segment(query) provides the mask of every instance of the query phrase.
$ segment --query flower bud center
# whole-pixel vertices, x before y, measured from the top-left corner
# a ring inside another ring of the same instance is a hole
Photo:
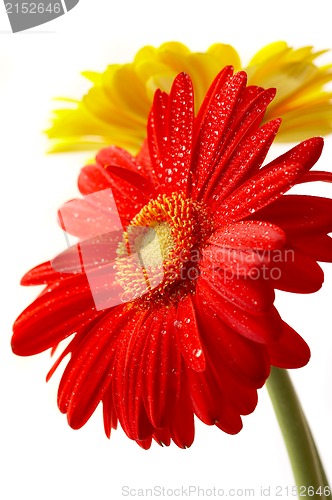
[[[152,301],[166,305],[180,299],[183,294],[193,291],[198,274],[198,263],[201,257],[200,249],[213,231],[212,222],[206,208],[199,202],[185,197],[183,193],[173,193],[169,196],[161,195],[146,204],[130,223],[124,234],[124,238],[117,251],[118,257],[116,261],[117,280],[124,290],[123,301],[137,300],[144,309]]]

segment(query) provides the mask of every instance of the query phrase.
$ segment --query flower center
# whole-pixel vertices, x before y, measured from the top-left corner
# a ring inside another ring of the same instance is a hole
[[[141,259],[144,265],[144,267],[151,268],[157,267],[161,262],[161,258],[164,263],[168,259],[174,247],[174,241],[172,237],[172,233],[171,226],[166,222],[162,222],[160,223],[152,224],[146,231],[144,235],[140,240],[135,242],[135,248],[136,252],[140,253]]]
[[[176,302],[185,294],[195,290],[195,282],[199,274],[198,263],[201,257],[201,249],[205,242],[212,232],[212,221],[205,206],[198,202],[185,197],[183,193],[174,193],[169,196],[161,195],[144,206],[131,222],[124,234],[123,240],[117,249],[116,270],[117,280],[124,292],[122,298],[123,302],[137,300],[138,304],[144,308],[151,305],[151,300],[155,304],[160,303],[166,305]]]

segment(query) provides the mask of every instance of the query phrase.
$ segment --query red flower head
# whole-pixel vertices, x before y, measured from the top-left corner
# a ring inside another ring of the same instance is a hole
[[[316,260],[332,261],[332,245],[327,233],[332,230],[332,200],[318,197],[283,194],[299,182],[328,178],[329,174],[308,172],[320,156],[324,140],[317,137],[305,141],[267,165],[261,167],[280,124],[279,118],[258,127],[276,91],[246,85],[246,73],[234,74],[227,66],[214,80],[196,118],[191,79],[183,72],[175,80],[169,95],[157,90],[149,119],[147,144],[136,158],[121,149],[110,147],[99,152],[95,164],[83,168],[78,186],[86,198],[70,202],[60,211],[63,224],[69,232],[80,236],[81,242],[56,258],[33,269],[21,280],[24,285],[47,284],[45,290],[20,316],[15,323],[12,344],[15,354],[31,355],[56,346],[72,334],[72,339],[50,372],[49,377],[67,353],[71,355],[60,382],[57,403],[73,428],[79,428],[85,424],[99,403],[103,403],[105,431],[108,437],[119,421],[127,435],[146,449],[153,439],[169,446],[171,439],[180,447],[190,447],[194,438],[194,416],[231,434],[239,432],[242,426],[241,416],[253,412],[257,402],[257,390],[266,382],[271,365],[287,368],[301,367],[309,361],[309,348],[299,335],[281,319],[274,305],[274,288],[306,294],[318,290],[323,282],[323,273]],[[117,231],[119,219],[124,229]],[[115,200],[118,213],[110,201]]]

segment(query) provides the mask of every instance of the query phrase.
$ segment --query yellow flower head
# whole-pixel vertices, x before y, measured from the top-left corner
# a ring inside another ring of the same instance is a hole
[[[91,88],[81,100],[63,99],[67,107],[55,111],[52,124],[47,133],[52,142],[52,152],[87,150],[94,150],[112,144],[128,149],[134,153],[138,151],[145,137],[147,117],[151,106],[154,91],[158,88],[168,92],[175,76],[182,71],[189,73],[194,85],[196,100],[196,109],[200,106],[202,99],[216,74],[226,65],[233,65],[236,70],[241,69],[241,62],[238,54],[232,46],[218,43],[213,45],[205,52],[192,52],[183,44],[176,42],[168,42],[157,48],[150,46],[143,47],[136,55],[131,63],[110,65],[103,73],[87,72],[82,74],[92,82]],[[323,135],[332,132],[332,93],[324,90],[326,84],[332,81],[332,64],[318,67],[314,60],[325,51],[315,52],[311,46],[297,49],[288,46],[286,42],[276,42],[262,48],[252,59],[245,69],[248,74],[250,84],[265,87],[277,87],[277,96],[264,118],[266,122],[276,117],[283,117],[283,122],[277,138],[282,141],[297,141],[313,135]]]

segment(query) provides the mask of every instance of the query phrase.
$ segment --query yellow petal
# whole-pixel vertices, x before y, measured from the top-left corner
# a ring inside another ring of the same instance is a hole
[[[127,148],[134,153],[138,151],[146,133],[146,123],[155,90],[160,88],[168,93],[175,76],[182,71],[187,72],[192,77],[195,93],[195,107],[197,111],[210,84],[218,72],[226,65],[233,65],[236,71],[242,68],[240,58],[234,47],[217,42],[204,52],[192,52],[185,44],[174,41],[164,43],[158,47],[146,46],[139,50],[131,63],[109,65],[103,73],[86,71],[82,74],[91,82],[91,87],[81,100],[73,99],[63,99],[62,104],[67,107],[54,112],[51,127],[46,132],[52,143],[52,151],[88,150],[112,144]],[[288,141],[305,139],[311,135],[321,135],[332,132],[331,108],[332,110],[331,93],[326,92],[325,86],[332,81],[332,64],[318,67],[316,60],[326,50],[316,51],[310,45],[293,49],[284,41],[277,41],[262,48],[255,54],[246,69],[249,83],[265,87],[277,87],[277,96],[269,107],[264,120],[280,117],[284,119],[276,140]]]

